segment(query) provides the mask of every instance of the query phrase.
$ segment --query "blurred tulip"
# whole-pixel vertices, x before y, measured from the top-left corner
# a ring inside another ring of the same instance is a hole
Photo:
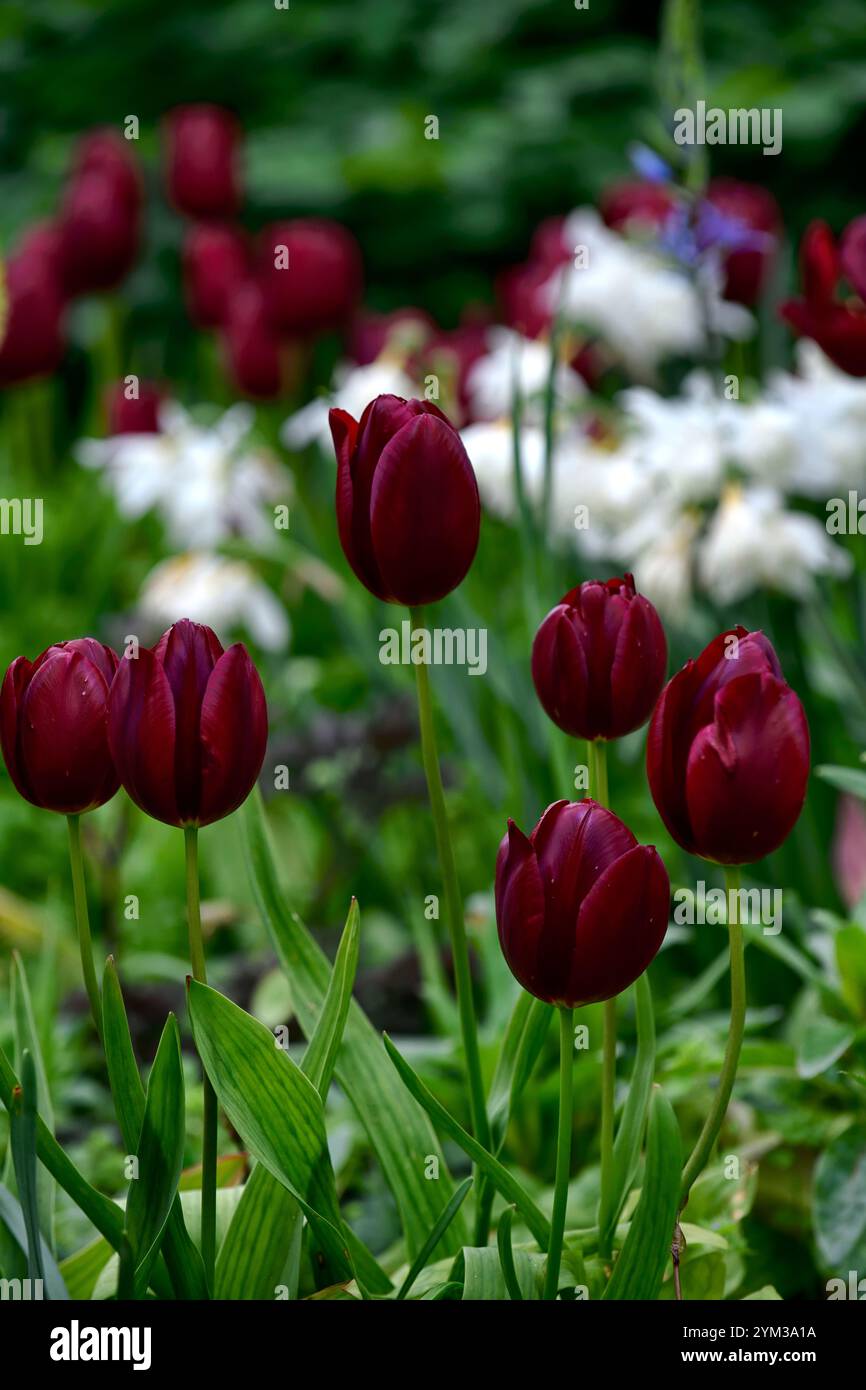
[[[339,224],[322,219],[301,219],[270,225],[261,235],[261,281],[266,293],[269,311],[276,327],[301,334],[320,332],[337,327],[350,318],[360,298],[362,283],[362,268],[360,251],[353,236]]]
[[[433,602],[451,592],[465,577],[477,549],[480,525],[480,503],[474,472],[459,435],[439,409],[429,402],[381,394],[366,407],[359,422],[342,409],[331,409],[329,418],[338,464],[336,506],[340,540],[349,563],[360,580],[376,597],[412,606]]]
[[[20,251],[10,259],[5,268],[6,322],[0,338],[0,386],[7,386],[52,373],[60,364],[66,349],[64,318],[65,302],[55,267],[56,239],[53,230],[45,229],[24,243]]]
[[[716,637],[695,660],[691,660],[668,682],[655,709],[648,734],[647,765],[649,785],[659,813],[672,836],[687,851],[726,865],[755,862],[779,847],[795,825],[804,802],[809,768],[810,739],[806,716],[798,696],[784,681],[776,654],[766,635],[739,627]]]
[[[677,203],[676,195],[671,187],[661,183],[642,179],[629,179],[615,183],[603,192],[600,201],[600,210],[605,223],[614,230],[622,231],[631,228],[657,231],[664,225]]]
[[[162,397],[160,390],[154,383],[139,381],[136,396],[128,397],[126,382],[118,382],[108,388],[105,394],[105,403],[108,435],[113,435],[160,433],[159,413]]]
[[[242,201],[240,167],[241,128],[233,113],[217,105],[202,103],[180,106],[170,112],[166,120],[167,164],[166,175],[169,200],[177,210],[193,218],[231,218],[238,212]]]
[[[838,800],[831,850],[831,857],[836,885],[847,910],[852,913],[866,893],[866,809],[861,799],[844,793]]]
[[[67,190],[59,223],[61,264],[64,289],[71,296],[114,289],[125,278],[135,261],[139,245],[139,213],[119,196],[117,183],[113,175],[105,170],[94,169],[75,178]]]
[[[746,232],[756,234],[755,244],[730,249],[722,256],[725,278],[723,293],[727,299],[751,306],[759,300],[772,271],[782,226],[780,209],[773,195],[762,186],[720,176],[710,181],[705,200],[722,215],[742,225]]]
[[[22,656],[15,659],[6,672],[0,692],[0,744],[9,774],[19,793],[36,806],[71,816],[97,807],[112,799],[120,783],[109,751],[107,721],[109,691],[118,662],[115,652],[92,638],[83,638],[51,645],[32,663]]]
[[[184,239],[183,256],[183,271],[186,300],[190,317],[197,326],[203,328],[217,327],[225,321],[231,296],[249,277],[250,269],[249,251],[244,234],[237,228],[227,225],[201,223],[189,228]]]
[[[667,644],[662,624],[654,605],[636,592],[632,575],[605,581],[588,581],[569,592],[545,618],[537,631],[532,650],[532,675],[538,697],[546,713],[558,727],[570,735],[591,740],[619,738],[641,726],[649,718],[664,683],[667,659]]]
[[[474,364],[490,351],[488,333],[489,325],[486,321],[464,322],[452,330],[439,330],[430,337],[415,357],[413,376],[421,380],[431,372],[439,378],[443,397],[452,407],[460,428],[472,421],[471,402],[468,385],[470,373]]]
[[[267,400],[279,395],[284,388],[284,361],[287,349],[275,332],[267,311],[265,296],[260,286],[254,280],[249,280],[234,289],[229,298],[222,337],[228,372],[237,389],[247,396]]]
[[[111,180],[116,198],[132,212],[140,211],[143,200],[143,182],[141,172],[131,144],[111,128],[98,128],[83,137],[78,145],[73,165],[72,182],[97,171]]]
[[[804,298],[787,300],[780,308],[781,315],[797,334],[811,338],[842,371],[857,377],[866,376],[866,304],[860,300],[839,301],[836,296],[838,282],[843,270],[847,279],[857,289],[859,280],[866,289],[866,264],[860,259],[864,243],[861,225],[865,219],[857,218],[843,236],[844,265],[829,226],[820,220],[811,223],[802,239],[800,261]]]
[[[631,831],[615,815],[589,798],[579,802],[558,801],[547,809],[528,839],[511,820],[498,853],[495,884],[496,914],[500,943],[508,966],[523,987],[541,1000],[569,1008],[606,1000],[622,992],[642,974],[660,948],[669,921],[670,887],[664,864],[653,847],[639,845]]]
[[[152,650],[141,647],[136,657],[126,656],[119,663],[109,702],[109,741],[121,782],[133,801],[152,817],[174,826],[205,826],[228,815],[245,801],[261,769],[267,740],[267,709],[261,680],[243,644],[237,644],[225,651],[211,628],[184,620],[173,624]]]
[[[404,307],[383,315],[365,309],[358,313],[352,323],[348,340],[348,352],[352,360],[360,366],[368,365],[378,359],[381,354],[392,351],[401,360],[419,350],[437,330],[434,320],[423,310],[412,307]]]

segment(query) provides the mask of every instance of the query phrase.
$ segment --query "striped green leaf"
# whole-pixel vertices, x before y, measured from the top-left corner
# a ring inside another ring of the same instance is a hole
[[[126,1232],[133,1263],[135,1292],[143,1295],[177,1193],[183,1158],[185,1126],[184,1090],[179,1030],[175,1016],[169,1013],[149,1077],[139,1142],[137,1146],[138,1174],[132,1184],[126,1208]]]
[[[650,1103],[644,1176],[640,1199],[610,1280],[602,1296],[611,1300],[654,1300],[658,1298],[666,1266],[671,1259],[671,1246],[677,1214],[682,1157],[680,1134],[673,1110],[660,1088],[655,1086]]]

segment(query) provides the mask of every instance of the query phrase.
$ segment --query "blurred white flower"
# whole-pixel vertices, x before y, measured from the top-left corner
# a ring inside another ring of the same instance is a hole
[[[284,649],[288,643],[290,627],[286,611],[273,593],[245,562],[207,553],[190,552],[167,559],[157,565],[146,578],[138,602],[138,609],[142,617],[158,626],[167,626],[183,617],[209,625],[220,633],[239,629],[245,630],[262,649],[276,651]]]
[[[249,438],[255,419],[254,409],[245,404],[234,405],[210,426],[201,426],[177,403],[165,403],[160,412],[160,433],[119,435],[102,440],[84,439],[76,447],[76,457],[83,466],[101,470],[114,494],[121,514],[135,520],[151,509],[159,511],[172,544],[185,548],[207,549],[232,536],[240,536],[263,543],[272,535],[272,520],[264,510],[265,503],[286,499],[288,476],[269,452],[254,445]]]
[[[668,398],[644,387],[631,388],[619,393],[616,403],[624,410],[626,438],[637,457],[639,464],[650,476],[658,490],[677,502],[690,503],[715,498],[724,475],[725,453],[722,425],[727,403],[714,392],[711,381],[705,373],[695,372],[686,379],[681,396]]]
[[[694,561],[694,545],[702,524],[698,512],[684,511],[675,516],[665,516],[661,513],[650,514],[651,525],[647,525],[642,536],[635,534],[632,540],[623,542],[623,551],[636,546],[632,567],[637,586],[659,609],[664,616],[682,622],[687,618],[692,596]]]
[[[700,286],[656,252],[608,229],[595,210],[583,208],[571,213],[564,224],[563,241],[570,247],[583,249],[584,263],[556,271],[541,293],[547,307],[554,312],[560,309],[573,324],[600,335],[633,374],[640,380],[652,380],[659,362],[670,355],[695,356],[706,348],[708,331],[728,338],[743,339],[752,334],[755,321],[744,307],[722,300],[719,274],[706,267]]]
[[[371,363],[360,367],[348,362],[339,363],[335,369],[332,392],[310,402],[286,420],[281,431],[281,440],[289,450],[300,450],[315,442],[326,451],[333,450],[328,418],[330,409],[336,407],[345,410],[358,420],[365,408],[378,394],[392,394],[406,398],[415,397],[418,387],[397,360],[385,353]]]
[[[734,603],[758,587],[770,587],[798,598],[808,597],[813,588],[814,576],[823,572],[844,577],[851,569],[850,555],[831,541],[824,526],[811,515],[786,509],[783,495],[769,487],[733,485],[727,488],[698,549],[698,574],[703,588],[720,604]]]
[[[495,422],[471,424],[461,431],[461,437],[474,469],[482,502],[490,512],[503,519],[512,519],[518,514],[515,486],[514,436],[511,420],[503,419]],[[536,426],[529,425],[521,428],[520,439],[521,476],[526,497],[535,505],[540,499],[543,487],[545,448],[544,431]]]
[[[488,332],[489,352],[474,363],[470,369],[467,378],[470,414],[475,420],[492,421],[511,414],[515,391],[523,403],[525,423],[541,423],[550,372],[551,350],[549,342],[529,339],[508,328],[492,327]],[[557,367],[554,380],[556,404],[561,407],[580,399],[586,392],[585,384],[578,374],[564,363]]]

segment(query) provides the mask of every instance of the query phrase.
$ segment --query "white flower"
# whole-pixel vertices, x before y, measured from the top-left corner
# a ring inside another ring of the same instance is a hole
[[[666,398],[647,388],[630,388],[620,393],[616,400],[625,413],[626,435],[642,466],[666,495],[682,503],[702,501],[716,497],[725,469],[725,446],[723,434],[724,411],[728,404],[715,394],[710,380],[704,373],[694,372],[684,383],[682,396]]]
[[[504,419],[495,422],[471,424],[461,431],[461,438],[474,469],[482,502],[491,513],[505,520],[515,519],[518,509],[515,488],[514,436],[511,421]],[[520,439],[521,476],[526,497],[534,506],[539,501],[543,487],[545,448],[544,431],[535,426],[526,426],[521,430]]]
[[[416,394],[416,384],[394,358],[384,354],[371,363],[360,367],[346,361],[338,364],[334,372],[334,388],[330,395],[317,398],[306,405],[286,420],[281,431],[281,439],[289,450],[300,450],[316,441],[326,451],[332,448],[328,416],[331,408],[341,408],[358,420],[365,407],[379,394],[391,394],[410,399]]]
[[[172,544],[185,548],[207,549],[234,535],[263,543],[271,536],[271,523],[263,510],[265,503],[285,498],[287,476],[268,452],[248,442],[255,416],[248,404],[235,404],[209,427],[200,425],[176,403],[166,403],[160,411],[160,433],[116,436],[102,440],[85,439],[78,444],[75,455],[83,466],[102,469],[123,516],[134,520],[153,508],[161,514]]]
[[[265,650],[279,651],[286,647],[289,636],[289,623],[285,610],[271,591],[245,562],[207,553],[190,552],[167,559],[155,567],[146,578],[139,599],[138,607],[142,617],[158,626],[167,626],[184,617],[206,624],[219,632],[243,629]]]
[[[494,327],[488,331],[489,352],[474,363],[470,369],[467,378],[470,413],[476,420],[495,420],[511,413],[515,390],[524,404],[524,418],[526,422],[540,423],[550,374],[551,348],[549,342],[529,339],[508,328]],[[575,401],[585,394],[585,385],[577,373],[563,363],[557,366],[554,381],[555,397],[558,407]]]
[[[734,485],[727,489],[698,550],[698,573],[702,585],[719,604],[737,601],[758,587],[774,588],[798,598],[806,597],[812,592],[814,575],[822,572],[844,577],[850,570],[850,556],[830,540],[825,528],[818,520],[804,513],[786,510],[782,494],[768,487]]]
[[[754,321],[746,309],[721,299],[719,277],[711,268],[704,270],[700,287],[656,252],[608,229],[593,209],[579,209],[567,217],[562,237],[569,247],[582,248],[585,263],[557,271],[541,292],[549,309],[555,313],[559,307],[573,324],[600,335],[637,379],[651,380],[660,361],[670,355],[695,356],[706,348],[708,328],[726,337],[745,338],[753,331]]]
[[[633,571],[637,587],[655,604],[664,616],[682,622],[687,618],[692,594],[694,544],[700,529],[700,516],[693,512],[685,511],[672,518],[656,514],[640,549],[634,558]]]

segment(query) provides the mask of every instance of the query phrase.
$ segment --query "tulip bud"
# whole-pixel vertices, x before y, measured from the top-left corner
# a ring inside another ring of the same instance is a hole
[[[6,672],[0,692],[0,743],[8,771],[19,793],[34,805],[63,814],[77,814],[103,805],[117,792],[119,780],[110,754],[107,733],[108,694],[118,662],[115,652],[92,638],[84,638],[56,644],[43,651],[32,664],[24,656],[16,658]]]
[[[707,201],[722,215],[742,225],[745,230],[756,234],[755,245],[745,245],[728,250],[723,259],[725,297],[748,306],[754,305],[758,300],[772,271],[781,227],[781,215],[777,202],[770,192],[761,186],[723,177],[710,180],[706,195]]]
[[[231,218],[238,212],[242,199],[239,168],[241,129],[232,112],[215,105],[202,103],[180,106],[170,113],[166,122],[167,144],[167,184],[169,200],[178,211],[194,218]]]
[[[74,162],[72,178],[73,182],[93,172],[100,172],[112,181],[116,198],[133,213],[140,212],[143,200],[143,181],[137,161],[132,153],[130,144],[113,130],[108,128],[93,130],[79,142]]]
[[[765,634],[738,628],[715,637],[696,660],[689,660],[665,687],[652,718],[647,741],[647,771],[650,788],[661,817],[674,839],[687,851],[719,863],[740,864],[756,861],[779,847],[796,823],[804,802],[809,768],[810,739],[806,716],[799,698],[783,679],[777,655]]]
[[[274,330],[268,315],[263,291],[255,281],[249,280],[236,288],[229,297],[222,339],[228,373],[239,391],[254,398],[267,399],[279,395],[284,386],[283,345]]]
[[[60,220],[61,264],[64,288],[70,296],[116,288],[131,268],[137,255],[139,242],[139,212],[119,195],[117,180],[106,170],[97,168],[77,176],[68,188]]]
[[[6,316],[4,325],[0,322],[0,386],[12,385],[54,372],[62,361],[66,346],[64,326],[65,306],[59,275],[59,236],[53,225],[35,227],[24,239],[19,249],[5,267]]]
[[[606,581],[588,581],[569,592],[543,620],[534,639],[532,654],[532,675],[538,697],[546,713],[559,728],[570,735],[590,740],[619,738],[643,725],[649,717],[662,687],[666,671],[667,647],[664,630],[656,609],[644,596],[637,594],[631,574]]]
[[[246,241],[240,230],[231,226],[203,223],[191,227],[185,237],[183,253],[183,268],[186,299],[190,317],[199,328],[212,328],[221,325],[225,320],[231,296],[249,276],[249,259]]]
[[[413,606],[433,602],[451,592],[465,577],[477,549],[480,526],[480,503],[474,472],[458,433],[438,408],[429,402],[382,394],[367,405],[359,422],[342,409],[331,409],[329,418],[338,464],[336,502],[338,529],[343,550],[358,579],[378,598]]]
[[[125,382],[119,382],[108,388],[105,394],[105,404],[107,420],[107,430],[109,435],[160,433],[159,413],[162,397],[159,389],[154,383],[139,381],[137,395],[129,398]]]
[[[337,327],[351,316],[360,298],[362,283],[361,253],[352,235],[339,224],[322,219],[300,219],[270,226],[263,231],[261,242],[261,278],[272,318],[278,328],[297,333],[316,333]]]
[[[559,801],[549,806],[528,838],[510,821],[497,858],[495,886],[496,914],[500,943],[509,968],[524,988],[543,1001],[569,1008],[606,1000],[623,991],[643,973],[661,946],[668,925],[670,888],[665,866],[654,848],[640,845],[623,821],[591,799],[576,802]]]
[[[247,798],[261,769],[267,740],[267,709],[261,681],[243,643],[224,650],[211,628],[184,620],[174,624],[152,650],[140,647],[137,656],[125,655],[119,664],[109,703],[109,742],[122,784],[133,801],[152,817],[174,826],[207,825],[230,814]]]

